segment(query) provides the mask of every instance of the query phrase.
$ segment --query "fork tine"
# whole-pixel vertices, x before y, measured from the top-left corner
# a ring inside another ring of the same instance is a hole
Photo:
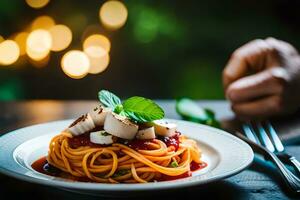
[[[252,141],[260,145],[261,145],[259,140],[256,135],[250,123],[248,122],[244,124],[243,123],[242,127],[246,136]]]
[[[264,128],[261,123],[262,122],[257,122],[257,127],[259,134],[261,140],[263,144],[269,151],[274,152],[275,150],[274,146],[271,141]]]
[[[284,147],[275,130],[272,125],[269,121],[266,121],[265,123],[267,127],[270,134],[270,136],[273,141],[275,147],[278,152],[282,152],[284,149]]]

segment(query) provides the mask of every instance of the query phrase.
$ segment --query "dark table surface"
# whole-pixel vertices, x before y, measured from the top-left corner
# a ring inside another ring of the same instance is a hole
[[[156,194],[137,197],[137,199],[177,199],[181,198],[190,199],[201,199],[205,198],[214,199],[283,199],[297,198],[287,192],[282,181],[273,165],[269,162],[265,162],[260,156],[256,156],[254,162],[249,168],[234,176],[208,185],[167,192],[162,194]],[[0,135],[19,128],[35,124],[64,119],[75,118],[93,108],[98,103],[95,101],[63,101],[40,100],[36,101],[6,102],[0,102]],[[40,199],[105,199],[107,198],[82,195],[57,189],[25,182],[8,177],[5,175],[0,175],[0,196],[13,198],[18,197]],[[300,142],[298,135],[300,135],[300,115],[296,114],[295,115],[272,121],[280,136],[285,143],[288,151],[300,159]],[[199,101],[199,105],[210,108],[216,112],[217,118],[221,120],[224,128],[233,131],[236,127],[237,123],[232,112],[231,113],[229,104],[225,101]],[[179,118],[175,111],[175,102],[167,100],[158,100],[157,102],[164,108],[167,118]]]

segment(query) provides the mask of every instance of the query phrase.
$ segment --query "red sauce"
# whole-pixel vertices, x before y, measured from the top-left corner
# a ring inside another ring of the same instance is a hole
[[[197,163],[193,161],[192,161],[190,165],[190,171],[189,171],[177,176],[173,176],[163,175],[162,176],[159,180],[160,181],[168,181],[180,179],[192,176],[192,172],[205,168],[207,165],[208,164],[204,162],[198,163]]]
[[[70,138],[69,141],[70,146],[73,148],[77,148],[83,146],[99,147],[103,147],[102,145],[96,144],[91,142],[90,139],[90,133],[86,133],[84,134]]]
[[[35,170],[41,173],[45,174],[45,170],[43,169],[45,164],[47,163],[46,157],[43,157],[37,160],[33,163],[32,163],[31,167]]]
[[[190,163],[190,170],[193,172],[204,168],[207,167],[207,163],[205,162],[197,163],[193,161],[193,162]]]
[[[153,141],[151,140],[141,140],[136,139],[129,141],[125,142],[125,144],[131,148],[135,149],[136,150],[150,150],[149,146],[149,142]],[[176,149],[175,150],[176,152],[179,147],[179,140],[180,132],[177,132],[177,134],[171,137],[159,137],[158,139],[164,142],[167,146],[167,147],[172,146]]]
[[[72,175],[62,171],[59,169],[49,164],[45,157],[42,157],[34,162],[31,166],[33,169],[40,173],[52,176],[64,178],[71,180],[83,182],[92,182],[89,178],[85,177],[76,177]]]
[[[62,171],[55,167],[51,165],[47,162],[46,157],[43,157],[37,160],[33,163],[32,163],[31,167],[35,170],[41,173],[48,175],[56,176],[60,176],[62,172]]]
[[[169,147],[169,146],[173,146],[175,149],[176,152],[179,147],[179,140],[180,132],[177,132],[177,134],[171,137],[164,137],[158,138],[162,141]]]
[[[99,147],[103,147],[105,145],[101,145],[93,143],[90,140],[90,132],[77,136],[73,137],[69,139],[69,143],[72,148],[77,148],[83,146]],[[135,139],[130,141],[126,140],[125,141],[121,140],[120,142],[136,150],[150,150],[148,143],[152,141],[153,140],[139,140]],[[177,132],[177,134],[171,137],[159,137],[158,139],[162,141],[169,147],[169,146],[173,146],[175,149],[176,152],[179,147],[179,140],[180,132]]]
[[[126,144],[127,143],[124,143],[128,146],[133,149],[138,150],[150,150],[149,145],[149,143],[153,140],[139,140],[135,139],[130,141]]]
[[[180,179],[184,178],[189,177],[193,174],[189,171],[190,172],[184,172],[186,173],[177,176],[173,176],[163,175],[162,176],[159,180],[160,181],[168,181]]]

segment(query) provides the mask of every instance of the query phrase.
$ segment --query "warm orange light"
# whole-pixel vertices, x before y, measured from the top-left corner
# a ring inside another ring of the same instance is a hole
[[[45,66],[49,63],[50,58],[50,54],[46,55],[43,59],[40,60],[37,60],[29,59],[29,62],[34,66],[38,68],[41,68]]]
[[[90,62],[90,66],[89,73],[93,74],[97,74],[102,72],[108,67],[109,61],[110,60],[109,55],[102,47],[96,46],[92,46],[85,49],[85,52],[88,56]]]
[[[4,41],[4,39],[0,34],[0,43]]]
[[[26,32],[21,32],[17,34],[14,39],[19,46],[20,50],[20,55],[25,55],[26,53],[26,41],[29,34]]]
[[[70,44],[72,40],[72,33],[70,29],[67,26],[63,25],[56,25],[49,29],[49,31],[52,37],[52,45],[51,50],[54,51],[60,51],[68,47]]]
[[[84,41],[83,45],[83,49],[85,53],[89,54],[89,51],[87,51],[88,48],[93,47],[101,47],[103,51],[102,51],[98,49],[99,56],[103,56],[104,54],[109,52],[111,47],[111,44],[107,37],[103,36],[105,35],[97,34],[95,34],[90,36]],[[93,52],[95,52],[94,50]]]
[[[101,21],[104,26],[110,29],[117,29],[123,26],[127,20],[128,12],[126,7],[122,2],[113,0],[112,1],[108,1],[104,3],[101,7],[99,12],[99,16]]]
[[[30,33],[27,39],[26,44],[26,52],[31,59],[36,60],[40,60],[44,58],[49,54],[52,44],[52,39],[50,33],[47,31],[42,29],[38,29]]]
[[[38,9],[43,7],[47,5],[48,4],[50,0],[26,0],[26,2],[30,7]]]
[[[82,78],[88,74],[90,66],[90,62],[87,56],[84,52],[77,50],[73,50],[68,52],[63,56],[63,57],[61,61],[61,67],[65,74],[72,78],[77,79]]]
[[[0,64],[4,65],[8,65],[12,64],[17,61],[18,57],[19,59],[20,51],[18,45],[15,41],[11,40],[4,40],[0,45]]]
[[[103,27],[99,24],[93,24],[88,26],[87,26],[84,31],[82,35],[81,40],[83,41],[90,36],[96,34],[100,34],[104,32],[104,31]]]
[[[55,25],[55,23],[54,19],[49,16],[44,15],[46,16],[41,16],[36,18],[32,23],[31,26],[31,30],[42,29],[47,29],[45,30],[49,29]]]

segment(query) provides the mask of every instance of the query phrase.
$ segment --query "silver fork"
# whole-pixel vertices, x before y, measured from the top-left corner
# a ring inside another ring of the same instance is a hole
[[[300,192],[300,179],[293,174],[290,170],[286,168],[282,161],[272,152],[267,148],[272,148],[270,144],[272,144],[271,140],[270,140],[265,131],[261,133],[261,132],[257,133],[257,132],[250,123],[245,123],[247,124],[243,124],[243,129],[245,133],[246,137],[238,132],[236,132],[236,136],[248,143],[253,149],[254,151],[263,155],[275,164],[275,165],[279,170],[280,174],[284,180],[290,190],[294,192],[299,194]],[[257,129],[259,130],[260,127],[258,125]],[[262,139],[260,138],[264,138],[264,140]],[[261,128],[260,131],[262,130]],[[274,145],[273,148],[274,150]]]
[[[277,157],[278,155],[279,159],[287,164],[292,165],[295,170],[297,174],[300,174],[300,164],[298,160],[293,156],[289,154],[285,151],[284,147],[275,130],[272,125],[269,121],[264,121],[266,122],[257,122],[256,125],[256,130],[257,128],[259,134],[259,138],[254,134],[254,136],[252,136],[254,131],[255,131],[253,126],[249,123],[243,125],[244,131],[248,138],[255,142],[255,141],[259,141],[260,138],[261,141],[260,145],[261,144],[266,147],[269,151],[273,152]],[[251,130],[249,133],[249,129]]]

